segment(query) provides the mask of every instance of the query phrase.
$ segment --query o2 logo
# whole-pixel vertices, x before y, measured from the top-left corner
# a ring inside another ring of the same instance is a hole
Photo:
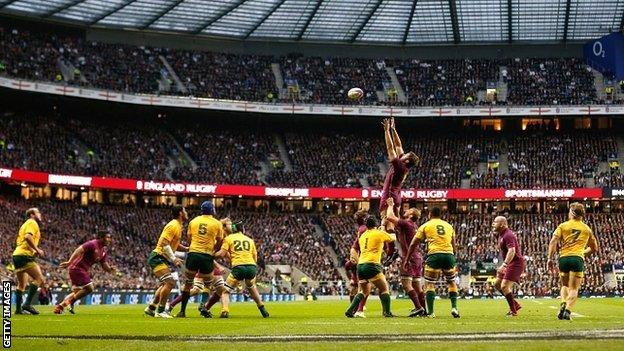
[[[600,41],[596,41],[593,45],[593,54],[596,56],[604,58],[605,56],[605,51],[601,42]]]

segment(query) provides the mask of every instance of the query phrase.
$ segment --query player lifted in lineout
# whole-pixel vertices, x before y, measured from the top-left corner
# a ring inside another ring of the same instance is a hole
[[[146,315],[162,318],[173,318],[165,309],[171,290],[175,287],[175,283],[170,266],[172,264],[178,267],[182,265],[182,260],[175,256],[175,251],[188,251],[188,248],[180,244],[183,223],[188,219],[188,215],[184,207],[175,205],[172,209],[172,215],[173,219],[163,228],[155,249],[150,254],[147,261],[153,272],[160,282],[160,284],[148,306],[144,311]]]
[[[17,280],[17,287],[15,292],[16,298],[16,314],[24,314],[24,312],[34,315],[38,315],[40,313],[31,305],[39,288],[44,286],[44,278],[39,265],[36,261],[36,257],[44,257],[44,251],[39,248],[39,244],[41,236],[39,225],[42,219],[40,211],[36,208],[30,208],[25,213],[27,218],[20,228],[18,234],[16,241],[16,246],[12,257]],[[28,288],[25,302],[23,300],[23,295],[27,286]],[[29,278],[33,278],[33,282],[28,286]]]
[[[230,224],[229,230],[232,234],[228,235],[224,240],[221,248],[214,256],[220,258],[228,257],[232,268],[225,285],[227,287],[223,293],[223,299],[229,301],[229,294],[238,286],[240,282],[244,282],[246,287],[257,306],[263,318],[270,317],[261,299],[256,286],[257,264],[257,252],[255,242],[248,236],[244,234],[244,228],[242,222]],[[222,317],[227,318],[230,314],[226,312]],[[208,311],[211,306],[204,306]]]
[[[514,283],[519,284],[523,272],[525,268],[525,264],[521,249],[516,236],[508,226],[507,218],[501,216],[497,216],[492,223],[492,228],[498,239],[498,243],[503,260],[502,264],[497,271],[497,278],[495,282],[495,287],[506,299],[510,309],[507,316],[516,316],[521,307],[519,303],[513,298],[513,287]]]
[[[596,237],[590,227],[583,222],[585,211],[583,204],[579,203],[574,203],[570,205],[569,220],[559,225],[554,232],[548,248],[548,260],[547,265],[549,269],[554,270],[554,258],[559,245],[559,272],[561,284],[561,304],[558,319],[571,320],[571,310],[575,306],[578,296],[578,291],[583,282],[585,268],[584,261],[585,255],[598,252],[598,245]]]
[[[394,213],[398,214],[402,201],[401,192],[403,184],[407,176],[408,171],[418,163],[419,159],[414,152],[405,153],[399,136],[396,130],[394,118],[383,120],[385,142],[390,165],[386,174],[380,201],[380,215],[383,220],[386,216],[387,198],[393,198],[395,208]],[[385,225],[388,232],[394,232],[394,223],[388,222]]]
[[[446,279],[449,297],[451,301],[451,313],[455,319],[460,317],[457,307],[458,289],[455,279],[457,274],[456,261],[454,253],[455,243],[455,233],[453,227],[447,222],[441,219],[441,208],[435,207],[430,210],[428,221],[419,227],[408,249],[406,256],[410,257],[422,241],[426,241],[428,249],[425,265],[424,276],[426,283],[426,292],[427,312],[429,317],[434,318],[435,284],[443,274]],[[403,261],[403,270],[410,270],[410,260]]]
[[[97,238],[86,242],[74,250],[69,260],[60,264],[60,268],[68,268],[70,278],[72,285],[72,292],[59,304],[55,306],[54,313],[59,314],[63,313],[64,308],[71,306],[75,302],[95,291],[90,274],[91,267],[98,262],[107,273],[116,273],[116,269],[107,263],[108,249],[112,242],[111,234],[107,231],[98,231]]]
[[[419,210],[415,208],[411,208],[405,211],[402,218],[397,217],[394,211],[395,207],[393,198],[388,198],[387,203],[387,221],[395,225],[397,238],[399,245],[399,253],[403,262],[409,261],[409,268],[405,270],[402,264],[399,270],[401,279],[401,283],[406,293],[413,303],[414,308],[409,315],[411,317],[422,316],[426,314],[424,307],[425,303],[425,298],[420,281],[422,277],[423,263],[423,259],[421,251],[419,247],[415,248],[412,252],[411,256],[406,256],[411,242],[415,234],[417,227],[417,222],[421,214]]]
[[[371,284],[377,287],[382,305],[382,312],[384,317],[394,317],[390,309],[391,302],[388,284],[381,265],[381,258],[385,244],[396,241],[396,236],[380,229],[376,229],[377,223],[373,216],[367,218],[366,223],[367,230],[359,237],[360,254],[358,261],[357,271],[359,282],[359,290],[344,315],[352,319],[361,301],[370,295],[371,289]]]
[[[185,265],[186,271],[186,281],[181,291],[182,298],[180,311],[175,317],[185,317],[186,308],[190,297],[190,292],[196,275],[200,278],[204,280],[204,284],[212,284],[214,278],[212,274],[214,267],[214,254],[219,248],[223,239],[224,233],[223,225],[219,220],[215,218],[215,209],[212,201],[205,201],[200,205],[201,214],[189,222],[187,233],[188,237],[189,247]],[[206,317],[205,312],[199,312]]]

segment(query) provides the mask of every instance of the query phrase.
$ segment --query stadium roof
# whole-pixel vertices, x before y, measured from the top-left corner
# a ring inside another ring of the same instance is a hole
[[[47,19],[75,22],[91,27],[108,27],[177,32],[242,39],[270,39],[308,41],[372,42],[390,44],[538,41],[560,41],[592,39],[620,29],[624,26],[624,0],[0,0],[0,13],[17,13]]]

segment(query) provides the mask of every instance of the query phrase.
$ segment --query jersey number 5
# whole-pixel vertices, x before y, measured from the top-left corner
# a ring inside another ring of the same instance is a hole
[[[199,225],[198,232],[199,235],[205,235],[207,232],[207,224],[203,223]]]

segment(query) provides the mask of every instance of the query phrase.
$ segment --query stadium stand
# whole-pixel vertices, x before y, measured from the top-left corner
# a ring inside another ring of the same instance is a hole
[[[111,118],[90,121],[86,116],[74,117],[7,113],[0,121],[0,162],[2,166],[49,172],[162,180],[174,180],[233,184],[314,187],[344,187],[381,186],[384,178],[385,148],[380,134],[370,130],[357,132],[341,130],[328,131],[324,124],[311,123],[304,128],[283,130],[261,125],[249,126],[249,132],[243,133],[234,125],[226,124],[217,126],[194,119],[187,124],[139,118],[133,121]],[[617,132],[598,130],[551,130],[532,127],[518,133],[489,131],[471,127],[453,127],[442,125],[418,129],[409,126],[403,129],[405,150],[414,150],[421,158],[420,164],[408,175],[405,187],[436,189],[461,188],[463,179],[470,179],[471,188],[493,188],[584,187],[588,179],[595,178],[597,186],[620,186],[623,177],[618,170],[601,173],[599,165],[607,162],[608,155],[619,153]],[[489,158],[497,159],[503,155],[507,156],[509,172],[505,174],[494,169],[479,172],[479,164],[486,164]],[[287,157],[293,167],[289,170],[271,166],[271,160],[281,161],[281,157]],[[287,155],[281,155],[275,138],[283,140]],[[544,158],[553,162],[541,162]]]
[[[420,106],[474,105],[489,103],[479,98],[479,92],[485,92],[489,82],[495,85],[501,79],[508,84],[508,101],[494,101],[499,104],[530,105],[592,104],[598,102],[592,71],[577,58],[539,59],[503,59],[430,60],[368,59],[307,57],[293,55],[280,57],[224,54],[200,51],[130,46],[89,41],[75,34],[53,34],[3,26],[0,30],[0,57],[7,75],[12,77],[94,87],[126,92],[180,94],[221,99],[256,101],[278,101],[278,88],[291,89],[283,101],[322,104],[340,104],[351,103],[375,105],[380,103],[376,92],[388,93],[391,78],[385,71],[387,65],[394,70],[407,97],[407,102],[392,102],[403,105]],[[184,92],[174,84],[160,59],[161,56],[167,60],[188,91]],[[355,86],[364,89],[365,95],[361,101],[351,102],[345,99],[346,91]],[[277,87],[271,68],[271,63],[279,63],[285,86]],[[71,74],[61,74],[60,64],[74,68]],[[163,85],[159,83],[162,79],[169,82]]]

